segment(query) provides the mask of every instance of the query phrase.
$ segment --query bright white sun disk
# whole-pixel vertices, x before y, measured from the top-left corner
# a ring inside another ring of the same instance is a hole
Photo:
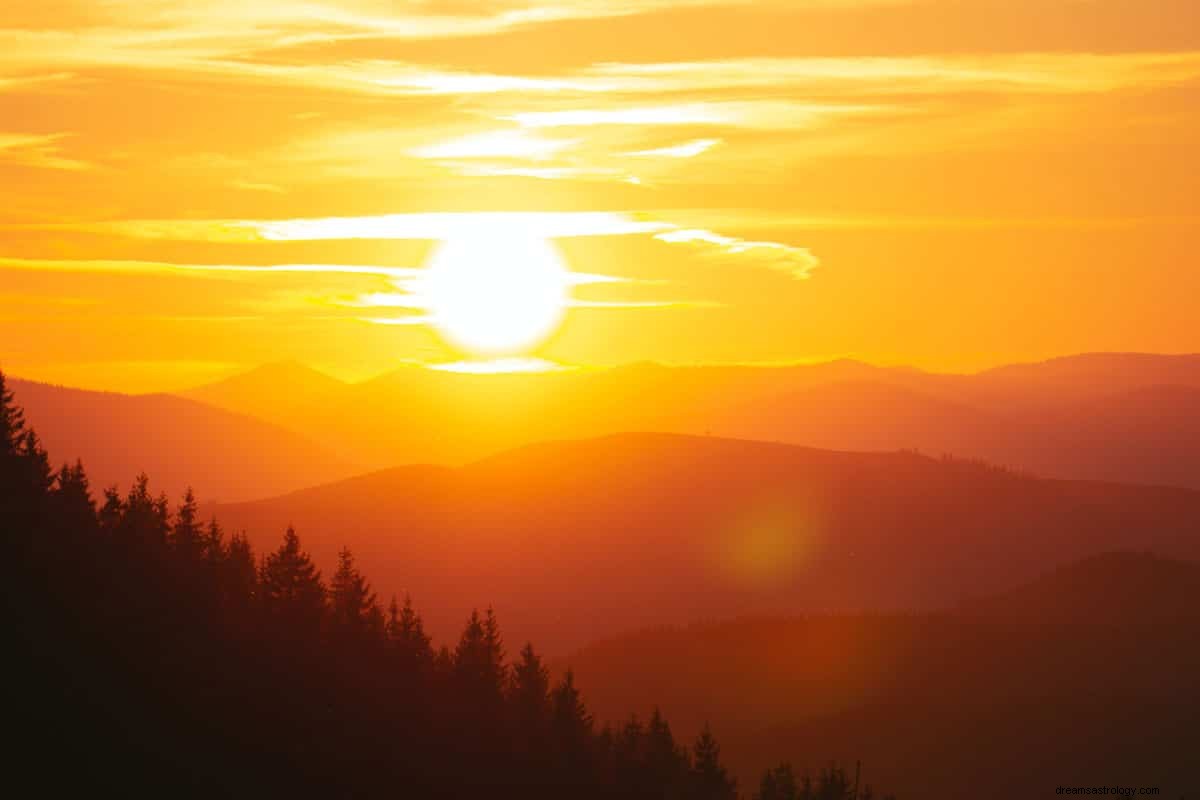
[[[550,240],[527,233],[488,229],[473,235],[462,235],[438,244],[418,282],[418,291],[436,327],[457,347],[474,353],[492,355],[521,353],[545,339],[561,321],[567,301],[569,277],[558,252]]]

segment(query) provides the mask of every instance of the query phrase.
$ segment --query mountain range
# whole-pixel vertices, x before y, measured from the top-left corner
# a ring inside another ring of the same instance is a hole
[[[54,467],[81,459],[85,464],[94,493],[114,485],[127,489],[134,477],[143,472],[149,475],[156,490],[165,491],[175,502],[190,485],[204,501],[248,499],[270,495],[352,474],[360,467],[329,449],[271,422],[167,394],[135,395],[80,390],[9,378],[8,383],[48,452]]]
[[[460,467],[408,465],[260,501],[218,506],[217,515],[232,530],[245,530],[259,551],[275,547],[287,525],[295,523],[303,543],[321,565],[333,565],[339,548],[350,547],[383,594],[410,592],[419,607],[433,610],[428,621],[435,634],[449,638],[460,628],[462,610],[493,604],[518,641],[532,639],[557,652],[621,630],[701,619],[806,611],[927,610],[951,606],[1016,584],[1056,565],[1106,550],[1139,548],[1174,557],[1200,558],[1200,491],[1176,488],[1040,479],[973,462],[902,453],[838,452],[763,442],[645,433],[529,445]],[[567,599],[587,596],[582,606]]]
[[[1200,355],[1086,354],[1034,364],[1007,366],[970,375],[935,374],[905,367],[879,367],[849,360],[781,367],[632,365],[609,369],[482,375],[407,366],[365,382],[346,383],[296,363],[272,364],[173,396],[89,392],[21,381],[27,412],[57,462],[85,455],[98,484],[127,483],[143,468],[173,497],[191,480],[202,499],[226,502],[264,497],[371,470],[416,463],[458,466],[532,442],[634,431],[653,431],[774,441],[839,450],[880,451],[910,450],[978,459],[1049,477],[1200,487]],[[150,443],[121,433],[143,424],[155,437]]]
[[[604,370],[566,370],[532,374],[476,375],[407,367],[362,383],[344,384],[295,364],[272,365],[185,393],[192,399],[268,420],[316,440],[356,462],[380,468],[405,463],[462,464],[528,442],[633,431],[655,431],[757,439],[836,449],[885,451],[904,449],[982,459],[1046,476],[1200,487],[1200,355],[1088,354],[1034,364],[1008,366],[970,375],[947,375],[846,361],[784,367],[632,365]]]

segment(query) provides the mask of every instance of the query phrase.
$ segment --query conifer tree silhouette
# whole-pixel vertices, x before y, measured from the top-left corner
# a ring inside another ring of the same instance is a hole
[[[197,500],[192,489],[188,486],[182,501],[175,511],[175,520],[170,532],[170,542],[179,559],[186,564],[200,563],[205,545],[203,531],[198,519],[199,509]]]
[[[730,778],[725,768],[720,761],[720,748],[706,723],[694,746],[691,769],[691,796],[699,800],[736,800],[737,794],[735,781]]]
[[[519,797],[528,800],[623,798],[646,800],[730,798],[733,789],[711,732],[702,733],[691,761],[657,709],[646,727],[633,719],[618,731],[597,731],[571,670],[552,687],[548,667],[529,643],[508,666],[498,616],[472,612],[453,652],[443,645],[436,653],[411,600],[391,603],[386,619],[349,550],[343,550],[328,590],[292,526],[258,565],[244,533],[225,537],[217,520],[201,525],[195,495],[189,491],[172,515],[166,499],[140,474],[125,494],[110,486],[96,507],[82,463],[50,472],[49,460],[0,376],[0,590],[5,601],[6,641],[17,655],[6,714],[19,741],[11,753],[12,773],[28,771],[46,796],[81,794],[71,779],[86,779],[86,793],[131,796]],[[823,774],[822,785],[844,785]]]
[[[317,635],[324,619],[326,590],[318,570],[307,553],[302,550],[299,538],[293,527],[288,526],[283,542],[275,552],[268,554],[262,562],[258,581],[260,598],[266,613],[278,633],[287,638],[294,639]]]
[[[332,620],[335,628],[347,636],[356,639],[375,638],[383,631],[384,619],[375,594],[366,579],[356,568],[351,550],[344,548],[339,552],[337,569],[330,583],[330,593]]]
[[[796,776],[790,763],[785,762],[776,767],[767,769],[762,776],[758,791],[754,796],[754,800],[798,800],[801,796],[798,791]]]
[[[550,675],[549,670],[534,650],[532,643],[527,643],[520,652],[520,659],[511,669],[512,680],[509,690],[509,701],[514,717],[515,733],[523,750],[528,753],[537,751],[544,747],[548,731],[550,704]]]

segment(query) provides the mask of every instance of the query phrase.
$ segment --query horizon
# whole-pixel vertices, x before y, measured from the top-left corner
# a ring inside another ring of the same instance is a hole
[[[501,377],[600,373],[646,367],[674,370],[701,369],[754,369],[765,370],[828,366],[838,364],[856,364],[880,370],[909,370],[935,376],[956,377],[974,376],[1010,367],[1028,367],[1089,358],[1192,358],[1200,356],[1200,351],[1156,352],[1129,350],[1066,353],[1028,361],[990,363],[973,370],[939,370],[908,363],[878,363],[849,356],[770,362],[708,362],[674,363],[646,360],[638,360],[615,364],[591,365],[562,363],[539,359],[508,358],[425,363],[404,361],[377,372],[364,374],[339,372],[328,365],[315,365],[292,359],[250,364],[227,365],[214,375],[199,382],[144,383],[163,379],[157,377],[131,381],[128,373],[117,372],[108,376],[84,377],[96,371],[103,373],[106,362],[91,363],[88,371],[81,374],[68,371],[79,383],[68,383],[55,377],[63,374],[55,364],[30,372],[7,370],[1,362],[0,367],[10,378],[69,389],[135,395],[184,393],[272,369],[297,368],[348,386],[361,385],[410,370],[438,372],[477,377],[497,376]]]

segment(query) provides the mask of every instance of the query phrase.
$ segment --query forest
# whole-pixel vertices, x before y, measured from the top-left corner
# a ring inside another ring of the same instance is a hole
[[[876,795],[855,768],[832,764],[810,776],[785,763],[768,766],[755,786],[739,786],[722,762],[720,745],[707,727],[693,743],[679,742],[658,710],[616,726],[596,723],[569,668],[557,680],[529,642],[511,656],[494,611],[470,611],[457,643],[435,646],[410,598],[379,599],[347,548],[340,552],[335,573],[326,580],[290,526],[277,549],[257,556],[244,536],[202,516],[191,491],[174,506],[141,475],[125,495],[109,487],[95,497],[82,463],[54,468],[0,373],[0,518],[13,673],[8,680],[11,729],[17,733],[7,782],[49,796],[77,786],[90,792],[179,796],[491,797],[756,798],[763,800],[869,800]]]

